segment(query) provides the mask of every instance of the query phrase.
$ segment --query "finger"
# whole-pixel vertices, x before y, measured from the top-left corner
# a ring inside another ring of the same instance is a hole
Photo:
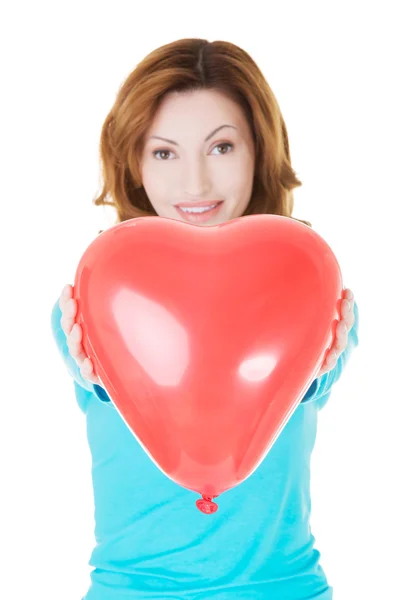
[[[82,345],[73,341],[72,342],[69,336],[67,339],[67,344],[70,355],[71,355],[78,365],[80,367],[81,367],[84,361],[87,357],[87,356]]]
[[[350,312],[353,311],[354,311],[354,295],[352,291],[348,287],[345,291],[344,298],[345,299],[349,302],[350,306]]]
[[[353,326],[355,321],[355,316],[354,311],[353,309],[345,320],[346,325],[349,332],[351,330]]]
[[[66,335],[70,335],[72,328],[74,324],[77,311],[77,304],[76,300],[72,298],[68,300],[65,304],[62,312],[61,323],[62,328]]]
[[[336,364],[338,356],[337,352],[335,350],[331,350],[327,355],[325,362],[324,367],[327,370],[324,372],[331,370]]]
[[[70,334],[67,338],[67,345],[70,353],[80,366],[87,357],[87,356],[82,344],[82,329],[80,325],[76,323],[74,323]]]
[[[349,288],[347,288],[343,290],[342,297],[342,303],[344,299],[345,300],[351,305],[349,306],[353,306],[354,302],[354,295],[351,289]]]
[[[345,323],[348,329],[349,330],[350,330],[353,324],[355,319],[354,310],[354,302],[346,299],[342,299],[341,312],[341,318]]]
[[[64,332],[67,337],[70,335],[72,328],[75,323],[75,318],[67,318],[64,314],[61,318],[60,323],[62,328]]]
[[[354,295],[351,289],[350,288],[346,288],[344,292],[344,296],[343,297],[350,301],[353,300],[354,300]]]
[[[82,374],[86,376],[91,376],[93,373],[93,364],[91,360],[90,360],[87,356],[83,362],[81,369]]]
[[[343,299],[341,303],[341,317],[346,318],[349,314],[351,311],[351,304],[349,300],[347,299]]]
[[[345,322],[345,321],[342,320],[338,322],[336,329],[336,340],[342,343],[343,342],[347,342],[348,330],[347,326]]]
[[[63,313],[67,318],[75,317],[77,312],[77,303],[75,299],[71,297],[66,303],[64,308]]]
[[[354,302],[346,299],[344,299],[343,301],[342,299],[341,311],[342,319],[345,323],[349,332],[353,325],[355,320],[354,309]]]
[[[87,357],[86,358],[82,365],[80,369],[82,377],[87,380],[93,383],[97,384],[98,382],[97,376],[94,373],[94,369],[92,361]]]
[[[344,351],[347,346],[348,342],[348,329],[344,321],[340,321],[336,328],[336,340],[333,348],[337,353],[339,355]]]
[[[60,308],[63,312],[66,303],[73,297],[73,287],[69,284],[67,284],[63,289],[60,296],[59,303]]]

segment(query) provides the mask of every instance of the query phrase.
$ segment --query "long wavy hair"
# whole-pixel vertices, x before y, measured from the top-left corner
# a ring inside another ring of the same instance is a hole
[[[96,206],[112,206],[117,212],[117,222],[139,217],[157,215],[142,185],[139,167],[147,131],[164,96],[172,91],[217,90],[240,105],[251,129],[255,146],[255,167],[252,193],[244,215],[265,213],[292,217],[293,205],[293,189],[302,185],[291,166],[287,129],[276,99],[262,73],[252,58],[244,50],[230,42],[222,41],[210,41],[196,38],[178,40],[162,46],[148,54],[129,75],[120,88],[115,101],[102,127],[100,141],[100,154],[103,183],[101,193],[92,200]],[[296,219],[310,226],[310,222]]]

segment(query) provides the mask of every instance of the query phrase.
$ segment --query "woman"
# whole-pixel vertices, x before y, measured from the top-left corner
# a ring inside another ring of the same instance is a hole
[[[321,566],[310,528],[310,459],[316,436],[317,412],[324,406],[353,349],[358,343],[358,311],[351,290],[345,290],[335,342],[319,373],[261,465],[245,482],[220,497],[221,512],[211,518],[193,510],[192,493],[166,478],[147,456],[114,408],[83,350],[81,327],[75,323],[77,308],[72,286],[67,285],[53,311],[52,324],[56,341],[74,383],[77,400],[87,419],[88,440],[93,459],[93,481],[97,543],[90,559],[92,584],[84,600],[161,599],[203,600],[260,599],[278,600],[332,599],[332,589]],[[228,42],[209,42],[199,39],[183,39],[156,49],[139,64],[123,84],[102,129],[101,142],[104,188],[94,204],[114,206],[118,222],[142,216],[155,215],[210,226],[245,215],[260,213],[277,214],[292,218],[294,188],[301,185],[292,169],[286,128],[275,97],[256,64],[245,51]]]

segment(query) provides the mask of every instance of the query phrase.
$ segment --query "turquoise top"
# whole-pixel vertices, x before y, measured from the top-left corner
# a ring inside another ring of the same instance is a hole
[[[79,369],[69,353],[60,323],[61,313],[57,301],[52,313],[52,330],[60,352],[73,381],[77,401],[86,418],[88,442],[92,457],[92,475],[95,509],[95,545],[88,563],[93,567],[90,586],[84,600],[139,600],[143,599],[204,600],[332,600],[332,589],[319,562],[320,552],[315,548],[310,526],[310,458],[315,442],[318,412],[325,405],[353,350],[358,344],[358,308],[355,304],[355,323],[349,333],[349,343],[333,370],[314,380],[264,460],[249,478],[236,487],[223,493],[218,499],[219,511],[214,515],[204,515],[195,508],[196,494],[176,484],[158,469],[130,431],[103,388],[82,380]]]

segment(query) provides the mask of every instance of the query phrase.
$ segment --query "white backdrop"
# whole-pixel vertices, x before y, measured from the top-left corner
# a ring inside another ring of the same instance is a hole
[[[184,37],[228,40],[244,48],[257,61],[277,97],[288,128],[293,166],[304,186],[295,191],[295,217],[310,220],[315,230],[328,241],[341,264],[345,285],[353,289],[360,313],[360,343],[319,418],[319,430],[312,463],[313,512],[311,526],[336,600],[396,598],[398,593],[399,533],[399,387],[398,383],[399,343],[399,113],[399,23],[395,16],[395,2],[256,2],[250,0],[234,9],[231,2],[192,2],[140,3],[114,0],[107,2],[18,2],[1,9],[2,92],[1,97],[1,218],[2,409],[0,422],[1,466],[1,561],[0,596],[9,600],[31,598],[54,600],[59,579],[65,585],[57,600],[81,600],[89,582],[88,559],[94,543],[90,459],[83,416],[75,401],[72,382],[59,356],[50,332],[50,311],[65,283],[72,283],[79,258],[99,229],[111,224],[113,215],[91,205],[100,185],[98,146],[101,126],[125,77],[148,52],[165,43]]]

